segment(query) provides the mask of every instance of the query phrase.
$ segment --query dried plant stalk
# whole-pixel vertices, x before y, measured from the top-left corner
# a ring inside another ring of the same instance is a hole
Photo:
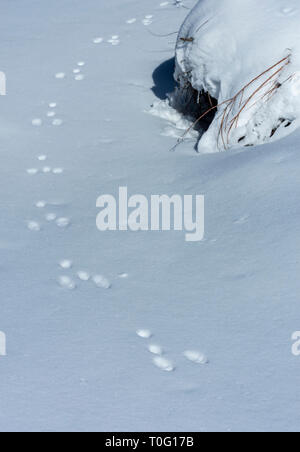
[[[214,106],[211,103],[211,107],[204,113],[186,130],[184,134],[177,142],[173,149],[174,150],[180,145],[191,130],[204,118],[213,111],[225,106],[221,116],[221,120],[218,137],[218,143],[221,136],[223,145],[226,150],[228,146],[231,132],[234,126],[237,127],[241,114],[255,97],[261,91],[271,83],[271,88],[257,100],[265,99],[267,97],[266,101],[269,101],[270,99],[282,85],[284,83],[292,78],[291,75],[285,82],[279,83],[279,76],[290,62],[291,55],[288,55],[270,67],[254,78],[248,83],[234,96],[232,98]],[[259,80],[270,73],[273,69],[277,69],[264,81],[246,98],[246,90]],[[238,105],[238,113],[231,117],[236,105]],[[251,106],[253,107],[258,101],[257,101]]]

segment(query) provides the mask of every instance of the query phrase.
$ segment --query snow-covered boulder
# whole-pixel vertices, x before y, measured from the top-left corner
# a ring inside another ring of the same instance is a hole
[[[175,78],[179,83],[181,93],[188,88],[197,95],[192,96],[193,103],[206,99],[204,112],[211,108],[211,115],[217,103],[217,112],[208,130],[202,137],[198,146],[199,152],[213,152],[234,146],[249,146],[263,143],[283,137],[299,127],[300,108],[300,0],[200,0],[188,16],[180,29],[176,49],[176,67]]]

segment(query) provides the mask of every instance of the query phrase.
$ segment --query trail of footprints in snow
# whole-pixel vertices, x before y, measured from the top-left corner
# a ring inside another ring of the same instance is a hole
[[[75,81],[81,81],[85,79],[85,74],[82,73],[82,69],[85,65],[86,62],[80,61],[74,69],[73,68],[72,74]],[[60,126],[63,124],[63,120],[56,117],[56,112],[50,109],[46,114],[47,118],[52,120],[52,126]],[[151,14],[147,14],[142,20],[142,25],[148,26],[153,23],[154,16]],[[121,41],[119,35],[112,35],[110,39],[106,41],[113,46],[119,45]],[[43,119],[39,118],[34,118],[32,121],[32,125],[35,127],[41,127],[43,124]],[[66,72],[57,72],[54,77],[58,80],[65,80],[67,76]],[[93,44],[101,44],[106,40],[102,37],[97,37],[93,38]],[[137,22],[137,18],[131,18],[126,21],[127,24],[131,25]],[[174,0],[173,5],[178,6],[182,6],[182,0]],[[168,6],[170,3],[169,1],[165,1],[160,3],[161,8]],[[38,172],[34,169],[30,170],[30,174],[35,174]],[[49,105],[50,108],[55,108],[57,103],[54,103]]]
[[[76,275],[78,280],[84,282],[92,280],[97,287],[107,289],[111,287],[110,281],[102,275],[96,275],[92,276],[89,272],[80,269]],[[173,370],[173,366],[167,359],[162,356],[163,352],[161,348],[153,344],[149,344],[149,351],[156,356],[153,362],[160,368],[167,371]],[[38,173],[59,175],[63,173],[65,169],[58,167],[53,168],[45,164],[40,167],[27,168],[27,173],[32,176],[39,174]],[[66,217],[60,217],[54,212],[49,210],[43,217],[48,222],[55,222],[59,228],[67,228],[71,223],[70,219]],[[57,117],[57,111],[56,113],[57,102],[50,102],[46,114],[46,118],[52,125],[57,127],[63,125],[63,120]],[[79,61],[76,66],[72,71],[72,75],[75,81],[81,81],[85,79],[85,75],[82,71],[85,66],[85,61]],[[61,275],[58,280],[60,286],[72,290],[76,288],[76,283],[74,279],[66,275]],[[34,232],[39,232],[42,228],[41,222],[33,220],[27,222],[28,229]],[[35,202],[36,209],[45,209],[49,206],[56,205],[42,200]],[[106,41],[113,46],[119,45],[121,41],[119,35],[113,35]],[[154,15],[147,14],[141,22],[146,26],[152,25]],[[67,72],[57,72],[54,76],[58,82],[67,79]],[[34,118],[32,121],[32,126],[37,127],[42,127],[45,121],[41,118]],[[72,268],[72,261],[65,260],[60,263],[61,268],[67,270]],[[101,44],[105,41],[103,37],[96,37],[92,40],[94,44]],[[47,155],[40,155],[37,160],[41,163],[47,160]],[[136,18],[127,19],[127,24],[131,25],[137,22]],[[128,278],[128,273],[118,275],[119,278],[124,279]],[[164,7],[170,4],[166,1],[160,4],[160,7]]]
[[[95,274],[93,275],[88,271],[84,269],[80,269],[74,274],[76,275],[70,276],[65,274],[58,277],[58,284],[63,288],[70,290],[74,290],[77,286],[77,282],[87,282],[92,281],[96,287],[107,290],[111,288],[112,284],[108,278],[101,274]],[[73,262],[68,259],[64,259],[59,262],[59,267],[63,270],[67,271],[68,270],[72,270],[73,266]]]
[[[71,224],[71,220],[70,218],[58,215],[57,213],[53,211],[53,208],[61,207],[61,205],[54,203],[47,202],[43,200],[35,202],[35,207],[40,210],[43,210],[51,206],[52,208],[50,212],[50,210],[43,215],[43,220],[39,221],[33,220],[29,221],[27,224],[28,229],[34,232],[38,232],[42,230],[44,220],[48,223],[55,222],[56,226],[61,229],[67,229]]]
[[[28,174],[32,176],[40,173],[45,174],[50,174],[59,175],[63,174],[64,170],[62,167],[51,167],[45,163],[47,160],[47,156],[45,155],[40,155],[36,158],[42,166],[38,167],[29,168],[26,170]]]
[[[64,169],[60,167],[56,167],[52,168],[44,163],[48,160],[46,155],[40,155],[37,160],[45,165],[38,167],[27,168],[27,175],[34,176],[40,173],[45,174],[49,174],[60,175],[64,173]],[[43,216],[47,223],[54,222],[58,228],[64,229],[70,227],[71,221],[68,217],[58,216],[54,211],[49,211]],[[60,127],[63,123],[63,120],[56,117],[57,113],[56,114],[57,102],[50,102],[48,105],[48,109],[46,113],[46,118],[51,121],[52,126]],[[74,80],[79,81],[84,80],[85,76],[82,72],[82,68],[86,65],[84,61],[79,61],[73,71]],[[28,229],[33,232],[39,232],[42,228],[42,223],[35,220],[31,220],[27,222]],[[35,207],[39,209],[43,209],[52,204],[43,200],[36,202]],[[32,126],[37,127],[41,127],[44,122],[42,118],[36,118],[32,120]],[[57,80],[64,80],[68,75],[64,72],[59,72],[54,75]],[[68,280],[62,280],[62,285],[68,286]],[[72,285],[69,280],[70,288]]]
[[[53,102],[48,105],[48,109],[45,116],[46,116],[47,119],[51,121],[52,126],[60,126],[63,124],[63,120],[59,118],[56,118],[56,113],[55,109],[57,106],[57,104]],[[32,120],[32,126],[37,127],[39,127],[43,126],[44,122],[44,120],[40,118],[36,118]]]
[[[76,67],[73,68],[72,73],[73,79],[76,81],[82,81],[85,79],[85,75],[82,71],[85,65],[85,62],[83,61],[79,61],[76,66]],[[58,80],[63,80],[67,78],[67,74],[64,72],[60,72],[55,74],[55,78]]]
[[[152,342],[149,342],[147,347],[148,351],[153,355],[152,361],[155,366],[161,370],[167,372],[173,372],[176,368],[174,363],[164,355],[164,350],[162,346]],[[196,364],[204,365],[209,363],[208,359],[205,354],[199,351],[195,350],[187,350],[183,352],[183,356],[189,361]],[[147,329],[138,329],[136,332],[137,336],[145,340],[150,340],[153,336],[152,332]]]
[[[153,15],[146,15],[144,19],[142,21],[143,25],[148,26],[152,24],[153,22]]]

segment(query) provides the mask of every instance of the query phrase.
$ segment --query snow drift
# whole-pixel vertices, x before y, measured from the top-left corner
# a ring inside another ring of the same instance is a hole
[[[281,138],[295,130],[299,126],[300,106],[300,5],[298,0],[223,0],[200,0],[187,17],[180,30],[176,47],[176,68],[175,77],[179,85],[175,99],[179,95],[186,108],[190,109],[199,124],[206,116],[208,111],[211,116],[210,123],[198,144],[198,151],[203,152],[211,152],[236,146],[250,146]],[[196,116],[197,104],[199,108]]]

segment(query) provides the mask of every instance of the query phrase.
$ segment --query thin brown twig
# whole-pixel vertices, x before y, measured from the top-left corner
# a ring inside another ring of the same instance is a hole
[[[266,85],[278,74],[284,69],[284,66],[282,66],[255,90],[249,97],[245,102],[236,115],[231,121],[231,124],[228,131],[227,136],[227,144],[229,141],[229,136],[232,129],[235,124],[236,128],[238,126],[238,122],[241,114],[245,109],[246,107],[250,102],[262,88]]]
[[[229,136],[234,124],[237,126],[241,114],[247,106],[260,90],[264,88],[267,84],[271,82],[274,77],[281,72],[282,72],[285,66],[289,64],[291,55],[288,55],[270,67],[254,78],[248,83],[233,97],[214,106],[212,106],[203,114],[187,129],[182,137],[178,139],[176,144],[171,150],[175,150],[184,140],[187,134],[205,117],[211,112],[226,104],[223,112],[219,130],[218,139],[221,136],[224,148],[226,149],[229,142]],[[248,97],[244,103],[244,95],[246,90],[259,79],[284,62],[286,62],[278,69],[266,80]],[[230,121],[230,126],[227,135],[227,145],[226,143],[224,135],[227,130],[230,116],[239,98],[240,98],[239,105],[239,111]],[[263,98],[270,93],[274,94],[278,86],[276,86],[278,82],[276,80],[273,87],[261,97]],[[212,100],[208,92],[208,97],[211,104],[212,104]],[[291,75],[287,80],[292,79]]]

